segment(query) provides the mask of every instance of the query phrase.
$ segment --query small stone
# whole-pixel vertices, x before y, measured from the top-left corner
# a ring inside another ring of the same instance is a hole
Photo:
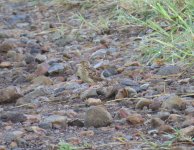
[[[3,89],[0,89],[0,96],[1,94],[0,99],[0,103],[5,103],[16,102],[16,100],[22,96],[21,92],[19,87],[11,86],[8,87]]]
[[[47,57],[45,55],[37,54],[37,57],[36,55],[35,60],[39,63],[41,63],[47,60]]]
[[[73,137],[69,138],[65,141],[68,141],[66,142],[72,145],[77,145],[81,143],[79,138],[77,137]]]
[[[121,108],[118,113],[119,117],[122,118],[127,118],[129,115],[129,111],[125,108]]]
[[[104,60],[99,62],[93,66],[95,69],[104,69],[108,67],[110,63],[109,60]]]
[[[157,75],[166,76],[180,73],[180,67],[171,65],[167,66],[165,66],[159,69],[159,72],[158,70]]]
[[[188,146],[189,147],[185,146],[174,146],[170,149],[173,150],[194,150],[193,148]]]
[[[107,49],[102,49],[98,50],[93,53],[92,52],[91,59],[104,58],[107,54],[111,54],[116,52],[118,50],[114,48],[111,48]]]
[[[45,129],[52,129],[52,123],[48,122],[41,122],[40,124],[39,122],[39,127]]]
[[[126,135],[125,138],[126,139],[129,141],[133,140],[133,136],[129,135]]]
[[[14,48],[14,44],[12,42],[8,41],[4,41],[1,45],[0,43],[0,53],[4,52],[5,53],[9,52],[8,51],[13,49]]]
[[[185,111],[186,114],[191,116],[194,117],[194,106],[188,106],[187,110],[186,108]]]
[[[65,68],[65,66],[61,63],[55,63],[48,69],[48,73],[51,75],[60,74],[58,73],[63,73]]]
[[[105,70],[101,73],[101,75],[102,77],[107,78],[112,76],[118,74],[116,68],[109,68]]]
[[[34,56],[30,54],[26,54],[25,56],[25,60],[26,64],[32,64],[36,61],[35,60]]]
[[[4,113],[0,115],[0,119],[5,122],[11,121],[11,122],[15,123],[19,122],[23,122],[27,120],[27,118],[24,114],[17,112],[8,112]]]
[[[140,91],[145,91],[149,88],[150,84],[148,83],[146,83],[140,86]]]
[[[40,122],[41,118],[40,115],[24,115],[26,116],[28,121],[32,123],[36,123]]]
[[[5,33],[1,32],[0,33],[0,39],[4,39],[9,38],[9,35]]]
[[[85,101],[86,105],[92,106],[90,105],[98,105],[102,104],[102,101],[100,99],[90,98]]]
[[[52,92],[49,88],[41,86],[39,87],[38,87],[33,90],[30,89],[30,91],[26,91],[28,92],[22,97],[17,100],[16,105],[22,105],[27,103],[30,104],[28,103],[39,105],[40,103],[41,98],[44,98],[42,97],[47,96],[51,94]]]
[[[155,128],[157,128],[161,126],[162,125],[164,125],[164,121],[159,118],[152,118],[150,122],[152,127]]]
[[[130,87],[126,87],[117,91],[119,92],[116,94],[115,99],[128,98],[134,97],[137,93],[136,90]]]
[[[39,76],[40,75],[44,75],[48,72],[49,66],[50,68],[49,64],[45,63],[43,63],[38,65],[37,64],[37,68],[35,72],[35,75]]]
[[[4,140],[9,143],[11,143],[11,142],[20,138],[24,135],[25,132],[21,131],[17,130],[19,131],[14,131],[6,132],[4,136]]]
[[[0,145],[0,150],[9,150],[5,147],[7,146]]]
[[[161,107],[162,103],[159,101],[154,101],[149,105],[149,109],[151,109],[153,111],[158,111]]]
[[[193,125],[188,127],[187,127],[180,130],[180,132],[187,136],[193,137],[194,135],[194,126]]]
[[[162,125],[159,127],[159,134],[173,133],[175,132],[173,128],[174,127],[169,126],[171,125],[164,125],[166,124]]]
[[[186,127],[194,125],[194,117],[191,118],[190,115],[182,124],[181,126],[185,128]]]
[[[46,123],[51,123],[53,128],[63,128],[67,127],[67,117],[65,116],[56,115],[52,115],[50,116],[46,118],[45,118],[43,122]]]
[[[167,118],[171,115],[170,114],[169,112],[161,112],[163,111],[159,112],[158,111],[157,115],[160,119],[164,120],[169,119]]]
[[[142,99],[138,101],[135,107],[137,109],[143,109],[145,107],[149,108],[149,105],[152,104],[152,100],[146,99]]]
[[[76,120],[70,121],[68,122],[68,126],[75,126],[80,127],[84,127],[84,123],[80,120],[78,119],[74,119]]]
[[[18,147],[18,146],[16,142],[11,142],[10,146],[12,150],[13,149]]]
[[[167,120],[168,123],[172,123],[171,122],[173,123],[176,122],[180,122],[182,118],[182,116],[177,114],[170,114],[170,115]]]
[[[12,66],[11,62],[5,61],[7,62],[1,62],[0,64],[0,68],[10,68]]]
[[[110,86],[106,87],[102,87],[97,89],[97,93],[100,95],[102,95],[106,98],[109,98],[115,96],[116,92],[117,92],[117,88],[116,88],[113,86]]]
[[[97,128],[98,127],[105,127],[111,124],[112,122],[112,117],[110,113],[104,108],[100,106],[94,106],[90,107],[87,111],[85,115],[85,118],[84,123],[86,127],[88,127],[92,126]]]
[[[127,86],[138,86],[139,85],[136,81],[129,79],[122,79],[121,81],[120,79],[120,84]]]
[[[80,136],[89,137],[94,136],[94,131],[90,130],[86,131],[82,131],[80,132]]]
[[[139,114],[131,114],[127,117],[127,121],[133,125],[143,124],[144,122],[144,121],[143,117]]]
[[[82,93],[81,92],[80,98],[82,99],[91,98],[89,97],[94,97],[98,96],[97,91],[97,89],[95,88],[91,88],[86,90]]]
[[[180,110],[185,110],[186,108],[186,104],[184,100],[183,100],[179,97],[175,95],[170,95],[162,104],[162,108],[172,111],[173,109]]]
[[[32,83],[38,85],[52,85],[53,84],[52,80],[48,77],[44,76],[39,76],[32,80]]]
[[[149,135],[153,135],[158,134],[158,130],[156,129],[152,129],[154,130],[149,130],[148,133]]]

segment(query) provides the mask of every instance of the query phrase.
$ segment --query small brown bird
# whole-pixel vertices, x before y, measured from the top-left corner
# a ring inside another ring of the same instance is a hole
[[[77,69],[76,76],[77,76],[84,82],[92,84],[96,82],[94,81],[98,81],[102,80],[100,77],[100,73],[98,73],[95,69],[91,67],[89,61],[81,61],[80,64],[77,65]]]

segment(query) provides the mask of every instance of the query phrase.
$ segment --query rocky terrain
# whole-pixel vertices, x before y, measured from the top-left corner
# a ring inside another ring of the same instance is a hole
[[[137,60],[141,53],[138,49],[138,44],[142,41],[141,36],[144,29],[141,27],[130,26],[127,30],[117,30],[116,26],[110,27],[109,30],[98,32],[86,27],[82,27],[82,22],[73,16],[79,8],[79,3],[76,3],[72,6],[57,6],[52,3],[46,3],[35,1],[24,1],[2,0],[0,2],[0,150],[58,150],[71,150],[70,148],[98,150],[138,150],[142,149],[153,150],[157,149],[188,150],[194,150],[194,66],[181,64],[171,65],[167,63],[155,62],[151,64],[144,64]],[[71,146],[69,149],[60,147],[59,141],[63,141],[63,145]],[[96,17],[93,12],[89,12],[88,18]]]

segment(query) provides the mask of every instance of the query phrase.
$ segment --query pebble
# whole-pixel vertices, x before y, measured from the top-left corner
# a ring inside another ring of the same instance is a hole
[[[22,137],[25,133],[24,131],[16,130],[17,131],[12,131],[6,132],[4,136],[4,140],[9,143],[11,143],[11,142],[16,140]]]
[[[92,126],[97,128],[98,127],[105,127],[111,124],[113,119],[112,118],[111,114],[103,107],[101,106],[93,106],[91,107],[87,110],[87,111],[85,115],[84,125],[87,127],[91,127]]]
[[[93,130],[88,130],[86,131],[82,131],[80,132],[80,136],[89,137],[94,136],[94,134],[95,134]]]
[[[180,110],[185,110],[186,108],[186,104],[184,100],[183,100],[179,97],[175,95],[169,95],[167,99],[163,101],[162,106],[162,108],[172,111],[173,109]]]
[[[61,73],[63,73],[65,68],[64,64],[58,63],[54,63],[54,65],[53,63],[51,67],[49,67],[48,71],[49,75],[53,75]]]
[[[102,101],[99,99],[91,98],[89,98],[85,101],[86,105],[92,106],[90,105],[98,105],[102,104]]]
[[[159,134],[173,133],[175,132],[175,131],[172,126],[164,124],[160,126],[159,129]]]
[[[68,121],[66,116],[54,115],[50,115],[52,116],[47,117],[43,120],[44,121],[40,123],[47,124],[48,124],[48,127],[50,123],[52,126],[52,128],[66,128],[67,126],[67,121]]]
[[[137,109],[143,109],[145,107],[149,108],[149,105],[152,104],[152,100],[146,99],[142,99],[138,101],[135,107]]]
[[[38,64],[34,74],[38,76],[40,75],[44,75],[48,72],[49,66],[50,68],[49,64],[45,63],[41,63],[43,64]]]
[[[0,103],[7,103],[16,102],[16,100],[22,96],[22,95],[21,91],[19,87],[11,86],[9,86],[9,87],[1,89],[0,90],[0,96],[1,94],[0,99]]]
[[[115,99],[128,98],[126,97],[130,98],[136,96],[134,95],[138,95],[137,94],[136,90],[128,86],[128,87],[123,88],[118,90],[117,95],[116,93]]]
[[[9,150],[5,147],[7,146],[0,145],[0,150]]]
[[[40,87],[42,86],[38,87],[32,91],[29,92],[25,95],[17,100],[16,105],[22,105],[27,103],[31,103],[36,102],[34,103],[39,103],[39,100],[36,98],[39,98],[43,96],[47,96],[51,94],[52,91],[48,90],[50,89],[46,87]]]
[[[0,68],[10,68],[12,66],[11,62],[7,61],[3,62],[0,63]]]
[[[17,112],[13,112],[15,111],[11,112],[4,112],[4,113],[0,115],[0,120],[4,121],[5,122],[11,121],[11,122],[15,123],[19,122],[23,122],[27,120],[27,118],[24,114]]]
[[[167,76],[180,73],[180,67],[171,65],[167,66],[165,66],[159,69],[159,72],[158,70],[157,75],[166,76]]]
[[[68,122],[68,126],[75,126],[80,127],[84,127],[84,124],[82,120],[78,119],[74,119],[74,120]]]
[[[106,70],[102,71],[101,75],[103,78],[107,78],[113,76],[117,74],[117,72],[116,68],[107,68],[109,69],[104,69]]]
[[[193,137],[194,135],[194,125],[192,125],[185,128],[183,128],[179,131],[182,133],[186,136],[188,136]]]
[[[47,57],[45,55],[37,54],[35,58],[35,61],[39,62],[37,63],[42,63],[47,60]]]
[[[144,122],[144,117],[143,119],[142,115],[138,114],[131,114],[126,118],[129,123],[133,125],[137,125],[145,123]]]
[[[127,79],[122,79],[120,80],[120,84],[127,86],[138,86],[139,85],[136,81],[129,79],[125,78]]]
[[[155,128],[157,128],[161,126],[162,125],[164,125],[164,121],[159,118],[152,118],[150,122],[152,127]]]
[[[95,88],[90,88],[86,90],[82,93],[81,92],[80,98],[83,99],[94,97],[98,96],[97,91],[97,89]]]
[[[53,84],[52,80],[48,77],[44,76],[39,76],[32,80],[32,83],[38,85],[52,85]]]
[[[8,41],[4,41],[1,45],[0,43],[0,53],[3,53],[1,52],[6,53],[14,48],[14,44],[12,42]]]

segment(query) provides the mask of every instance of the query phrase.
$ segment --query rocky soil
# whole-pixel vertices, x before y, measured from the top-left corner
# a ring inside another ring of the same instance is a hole
[[[165,63],[154,63],[147,65],[140,63],[137,58],[141,55],[138,49],[138,45],[141,40],[140,36],[143,29],[139,27],[130,27],[126,30],[117,30],[117,27],[112,27],[107,31],[97,32],[87,27],[82,26],[80,20],[75,19],[74,15],[79,8],[79,3],[72,7],[66,7],[56,6],[51,3],[43,3],[35,1],[16,1],[2,0],[0,3],[0,150],[58,150],[58,144],[61,140],[72,145],[80,149],[103,150],[122,150],[159,149],[192,150],[194,146],[193,140],[194,136],[194,66],[187,66],[182,64],[172,65]],[[95,12],[88,12],[87,16],[95,19]]]

